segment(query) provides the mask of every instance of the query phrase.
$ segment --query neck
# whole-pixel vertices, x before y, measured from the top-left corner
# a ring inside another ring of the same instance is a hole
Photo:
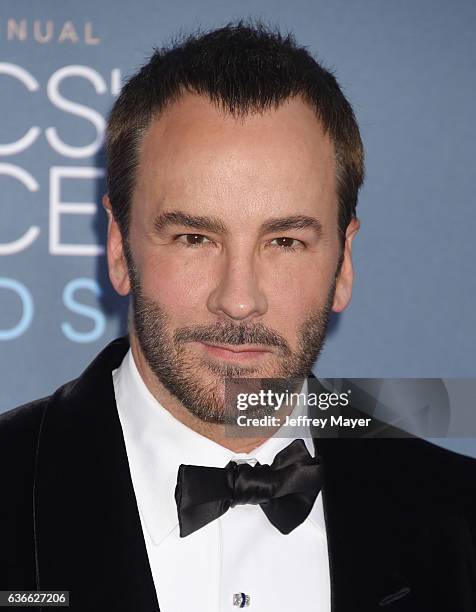
[[[172,394],[167,390],[150,368],[141,350],[135,334],[131,333],[130,339],[131,348],[135,363],[140,375],[148,389],[155,399],[179,421],[199,434],[236,453],[248,453],[255,449],[272,436],[276,429],[268,428],[270,434],[260,437],[233,437],[226,433],[225,425],[205,422],[197,417],[184,407],[182,403]]]

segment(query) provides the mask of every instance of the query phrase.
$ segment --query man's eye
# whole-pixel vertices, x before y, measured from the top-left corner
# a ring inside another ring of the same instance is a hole
[[[287,237],[280,237],[272,240],[271,243],[275,243],[275,246],[284,250],[294,251],[303,246],[303,243],[299,240],[293,238]]]
[[[176,236],[176,241],[181,243],[188,247],[199,246],[208,243],[206,242],[211,242],[206,236],[198,234],[184,234]]]

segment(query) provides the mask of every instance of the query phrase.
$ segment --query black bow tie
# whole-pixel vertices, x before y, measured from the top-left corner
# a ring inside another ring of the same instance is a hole
[[[180,464],[175,492],[181,537],[185,537],[222,515],[231,507],[241,504],[259,504],[269,520],[281,533],[288,534],[305,520],[309,514],[321,487],[321,468],[318,458],[311,457],[302,439],[294,441],[277,454],[271,465],[257,463],[254,467],[246,463],[241,464],[231,461],[223,468],[218,468]]]

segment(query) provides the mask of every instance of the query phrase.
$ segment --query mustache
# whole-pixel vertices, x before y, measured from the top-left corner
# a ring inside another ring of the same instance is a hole
[[[276,347],[282,350],[286,354],[290,354],[290,350],[287,342],[279,333],[270,330],[261,323],[253,324],[243,324],[237,325],[230,323],[219,323],[221,324],[209,325],[191,326],[178,329],[174,334],[174,342],[181,343],[194,341],[197,342],[205,342],[236,346],[246,344],[256,344]]]

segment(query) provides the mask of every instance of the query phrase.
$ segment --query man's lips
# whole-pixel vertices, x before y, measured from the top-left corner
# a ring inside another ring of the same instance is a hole
[[[210,354],[220,358],[235,361],[241,361],[260,358],[264,355],[273,352],[263,346],[247,345],[242,345],[236,346],[215,344],[204,342],[200,342],[201,345],[205,347],[206,351]]]

